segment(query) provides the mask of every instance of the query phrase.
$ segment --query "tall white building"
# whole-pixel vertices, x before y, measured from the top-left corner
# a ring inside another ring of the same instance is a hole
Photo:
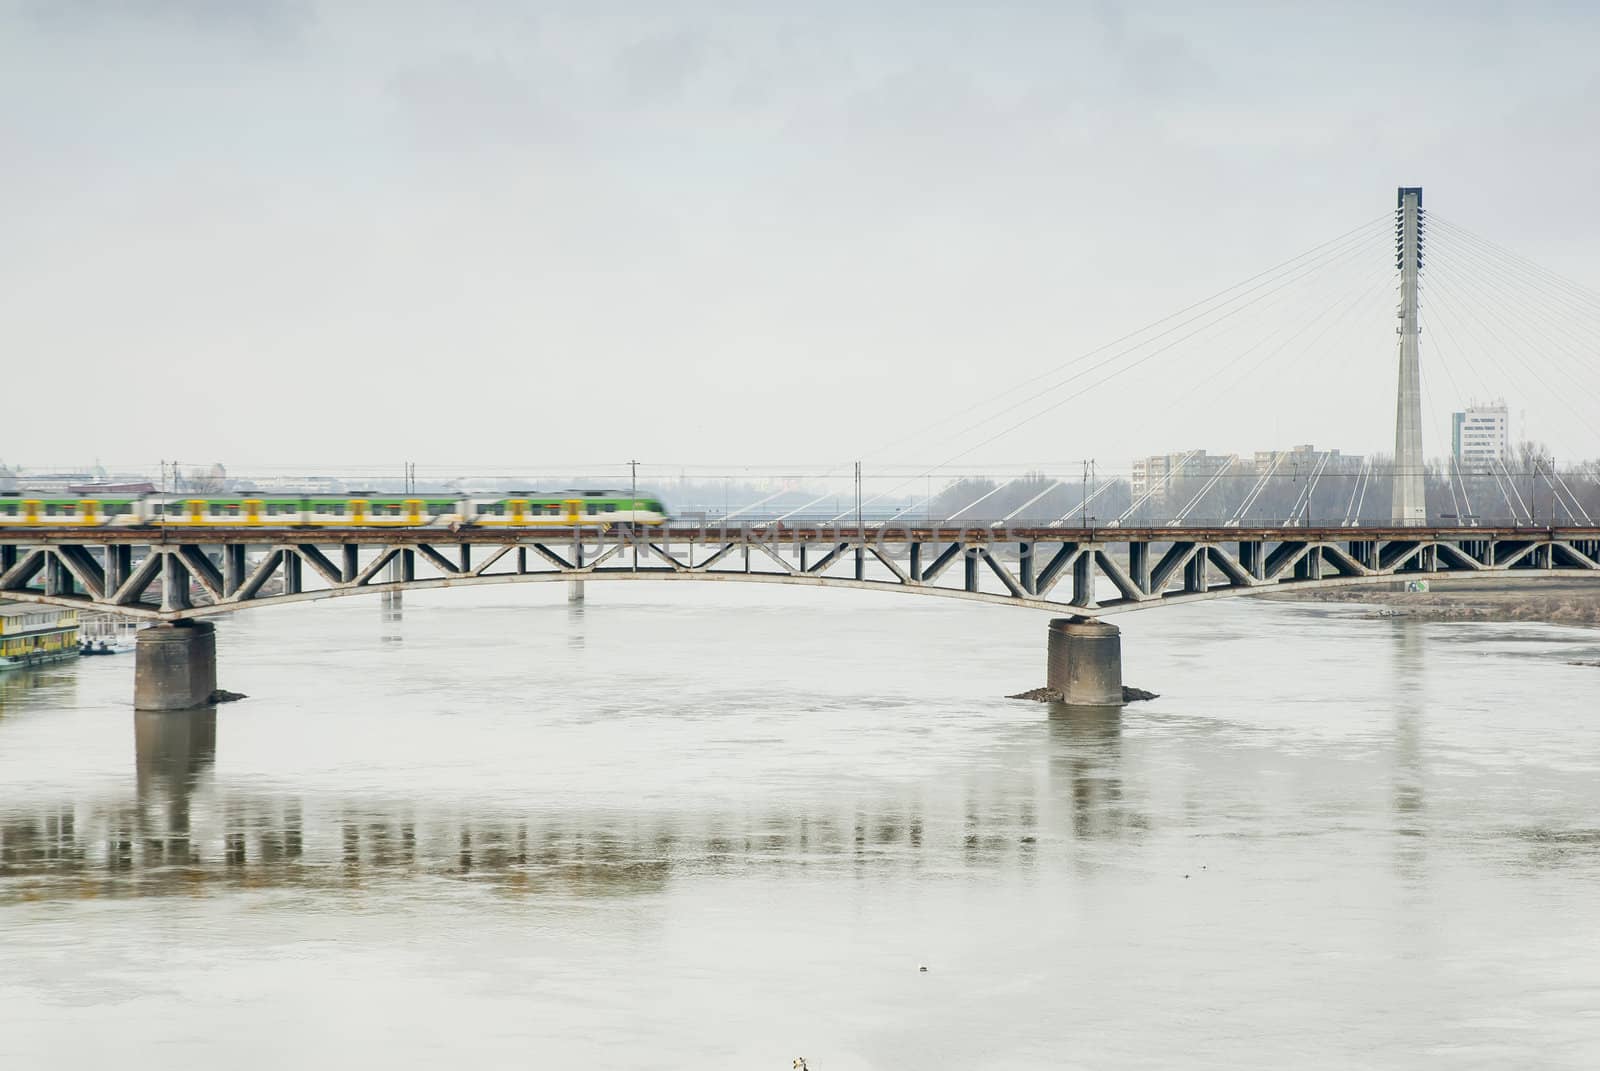
[[[1153,490],[1167,490],[1166,481],[1175,471],[1182,478],[1208,478],[1216,473],[1227,460],[1227,455],[1208,455],[1205,449],[1185,452],[1134,458],[1131,476],[1131,493],[1135,499]]]
[[[1459,467],[1482,467],[1507,461],[1510,456],[1510,443],[1508,410],[1504,400],[1484,405],[1470,405],[1464,410],[1453,413],[1453,453]]]

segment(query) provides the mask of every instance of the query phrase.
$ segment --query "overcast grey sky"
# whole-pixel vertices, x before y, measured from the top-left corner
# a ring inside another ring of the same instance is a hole
[[[1429,209],[1599,290],[1600,16],[1587,4],[1262,5],[983,3],[335,3],[318,0],[0,0],[0,459],[22,463],[222,459],[237,467],[320,463],[543,464],[556,461],[939,461],[983,437],[960,424],[884,452],[875,447],[1389,211],[1397,184],[1423,184]],[[978,448],[966,460],[1047,464],[1193,446],[1247,450],[1310,440],[1355,451],[1388,448],[1393,432],[1393,320],[1382,298],[1354,312],[1313,367],[1277,361],[1219,392],[1205,374],[1226,361],[1227,341],[1173,353]],[[1567,455],[1600,451],[1580,413],[1485,367],[1473,387],[1501,393]],[[1438,414],[1469,391],[1430,372],[1429,453],[1442,451]]]

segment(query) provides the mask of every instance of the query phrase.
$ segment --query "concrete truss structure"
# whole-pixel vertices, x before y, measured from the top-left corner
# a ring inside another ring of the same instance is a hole
[[[1288,589],[1451,578],[1582,576],[1600,580],[1600,528],[1195,528],[807,527],[754,525],[625,531],[500,529],[492,530],[211,528],[168,535],[157,529],[38,529],[0,534],[0,598],[102,610],[165,623],[208,618],[252,607],[386,592],[521,582],[648,581],[752,582],[863,589],[963,599],[1089,617],[1186,602]]]

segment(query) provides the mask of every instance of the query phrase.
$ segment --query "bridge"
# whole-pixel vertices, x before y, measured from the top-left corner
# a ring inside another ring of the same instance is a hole
[[[1570,484],[1547,457],[1530,458],[1531,472],[1510,472],[1504,457],[1464,473],[1460,425],[1452,463],[1430,474],[1422,449],[1421,278],[1428,224],[1419,187],[1401,187],[1392,220],[1399,323],[1394,453],[1383,522],[1361,512],[1377,468],[1370,462],[1354,473],[1340,525],[1312,525],[1313,500],[1332,455],[1311,459],[1279,524],[1250,519],[1289,451],[1257,455],[1258,474],[1217,525],[1188,520],[1242,464],[1235,453],[1190,474],[1200,486],[1186,504],[1169,513],[1162,497],[1202,450],[1175,459],[1113,522],[1092,523],[1086,483],[1075,527],[1070,514],[1046,525],[1011,522],[1068,481],[1058,478],[997,520],[977,513],[998,487],[938,520],[907,523],[913,505],[868,524],[858,461],[854,523],[797,521],[795,516],[830,495],[763,519],[747,506],[712,524],[658,526],[659,505],[624,500],[629,524],[581,523],[575,505],[554,525],[524,525],[525,498],[481,516],[469,497],[422,512],[423,501],[366,524],[335,502],[300,505],[296,521],[271,507],[231,518],[224,503],[175,515],[167,510],[79,514],[76,525],[35,509],[0,517],[0,598],[115,612],[150,622],[139,634],[135,705],[144,710],[201,705],[215,687],[214,618],[249,607],[411,590],[506,583],[564,582],[578,598],[588,581],[709,581],[847,588],[958,599],[1050,612],[1048,679],[1071,703],[1107,704],[1121,701],[1120,632],[1102,618],[1125,611],[1275,591],[1454,578],[1573,576],[1600,579],[1600,505],[1582,500],[1600,483],[1600,468]],[[1525,380],[1546,389],[1594,435],[1580,392],[1600,400],[1586,379],[1588,317],[1598,315],[1600,298],[1446,221],[1436,221],[1454,266],[1434,274],[1440,306],[1487,335],[1486,361],[1516,356],[1517,339],[1532,336],[1552,374],[1524,362]],[[1290,340],[1320,323],[1316,337],[1385,287],[1386,258],[1369,258],[1364,242],[1387,235],[1390,220],[1382,217],[1121,339],[1144,338],[1105,357],[1116,342],[1007,389],[997,410],[956,433],[985,436],[946,465],[1274,295],[1335,264],[1376,262],[1378,277],[1293,329]],[[1483,301],[1504,292],[1537,313],[1530,332],[1516,331]],[[1238,351],[1212,378],[1253,353],[1246,379],[1288,344],[1276,332]],[[1505,503],[1510,523],[1485,523],[1478,512],[1491,488]],[[1540,480],[1549,490],[1549,521],[1564,513],[1569,524],[1536,525]],[[1162,508],[1167,524],[1144,527],[1145,505]],[[1041,387],[1039,382],[1091,357],[1095,363]],[[1430,513],[1428,479],[1443,482]],[[1325,365],[1305,373],[1307,384],[1331,373]],[[1082,376],[1104,373],[1094,384],[1070,386]],[[1013,422],[991,434],[984,426],[997,419]],[[1479,374],[1463,347],[1463,369]],[[1442,337],[1460,345],[1445,319]],[[1528,477],[1526,501],[1514,477]]]
[[[193,706],[216,687],[210,619],[252,607],[414,590],[514,583],[611,581],[681,581],[782,584],[952,598],[1058,613],[1067,620],[1052,625],[1052,687],[1081,682],[1076,694],[1106,703],[1120,693],[1120,653],[1099,671],[1071,665],[1073,642],[1116,646],[1118,630],[1096,619],[1122,612],[1202,600],[1345,585],[1465,578],[1581,576],[1600,580],[1600,527],[1351,528],[1347,527],[1018,527],[996,524],[809,526],[755,523],[610,530],[595,528],[328,529],[221,527],[172,532],[151,528],[40,528],[0,533],[0,598],[133,615],[161,627],[140,632],[141,652],[167,646],[166,671],[142,673],[140,707]]]

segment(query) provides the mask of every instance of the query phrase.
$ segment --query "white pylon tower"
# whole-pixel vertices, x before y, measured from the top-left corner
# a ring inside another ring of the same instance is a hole
[[[1399,363],[1391,522],[1395,526],[1422,526],[1426,524],[1421,416],[1418,309],[1419,276],[1422,267],[1425,226],[1421,187],[1400,187],[1396,215],[1396,267],[1400,270],[1399,341]]]

